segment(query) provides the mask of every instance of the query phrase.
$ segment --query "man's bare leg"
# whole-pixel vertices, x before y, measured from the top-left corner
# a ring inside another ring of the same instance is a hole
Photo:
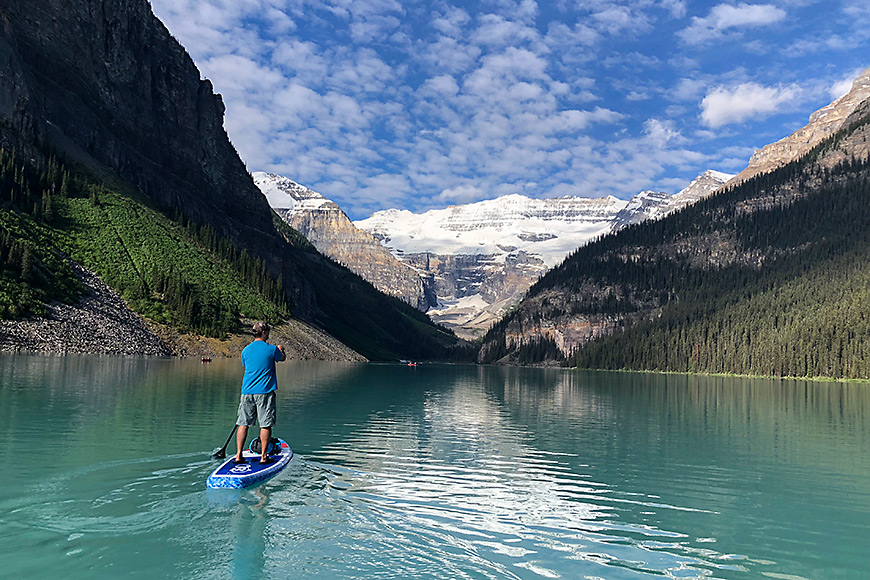
[[[243,452],[247,436],[248,430],[248,426],[240,425],[237,431],[237,452],[235,460],[238,463],[244,461],[243,456]]]
[[[261,454],[261,462],[266,462],[268,457],[268,448],[269,442],[271,438],[272,427],[260,428]]]

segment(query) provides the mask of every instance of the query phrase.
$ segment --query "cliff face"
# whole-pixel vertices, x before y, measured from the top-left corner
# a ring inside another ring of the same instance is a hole
[[[376,291],[342,267],[325,258],[277,220],[223,130],[224,105],[183,48],[151,12],[148,0],[0,0],[0,145],[15,148],[17,157],[34,164],[53,150],[66,163],[83,165],[90,179],[139,202],[137,191],[168,217],[185,216],[198,225],[210,225],[220,238],[232,240],[247,271],[237,268],[234,275],[256,277],[260,258],[274,281],[281,281],[293,315],[326,331],[350,346],[381,359],[443,357],[458,341],[436,327],[420,313]],[[106,264],[101,276],[111,279],[116,264]],[[166,235],[166,253],[172,255],[173,237]]]
[[[253,174],[255,182],[279,217],[303,235],[320,251],[362,277],[384,293],[397,297],[424,312],[435,303],[427,284],[429,280],[407,265],[400,262],[370,234],[356,227],[337,204],[316,192],[294,182],[288,178],[271,173],[257,172]]]
[[[109,179],[112,172],[139,190],[168,215],[182,214],[199,224],[209,224],[217,233],[265,260],[276,277],[282,273],[285,287],[298,316],[312,316],[317,307],[313,289],[301,276],[282,239],[274,229],[271,212],[223,130],[224,105],[209,81],[202,79],[190,56],[153,14],[147,0],[28,0],[0,0],[0,142],[36,158],[48,150],[55,150]]]
[[[845,95],[812,114],[807,125],[790,135],[755,152],[750,160],[748,167],[732,179],[729,184],[736,184],[747,180],[756,175],[770,171],[799,157],[846,125],[847,121],[870,96],[870,68],[868,68],[854,81],[851,90]]]
[[[63,149],[70,141],[113,170],[166,210],[179,210],[200,223],[209,223],[220,233],[235,240],[272,229],[267,205],[258,193],[223,129],[224,105],[207,80],[203,80],[187,53],[152,13],[147,0],[0,0],[2,31],[0,42],[0,122],[4,142],[24,148],[30,143],[40,143]],[[232,213],[233,221],[221,218]]]

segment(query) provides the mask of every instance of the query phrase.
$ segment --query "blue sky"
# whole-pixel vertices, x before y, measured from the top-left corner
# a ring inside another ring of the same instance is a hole
[[[227,133],[250,171],[270,171],[285,175],[337,202],[354,220],[391,207],[421,211],[517,193],[540,198],[567,195],[628,197],[647,188],[674,193],[706,169],[736,173],[745,167],[753,151],[804,126],[810,113],[845,93],[856,76],[870,64],[870,2],[866,0],[772,0],[763,2],[675,0],[484,0],[475,2],[388,0],[150,0],[154,10],[225,99]]]

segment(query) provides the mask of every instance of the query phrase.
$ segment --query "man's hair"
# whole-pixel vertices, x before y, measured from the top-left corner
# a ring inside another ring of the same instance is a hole
[[[252,328],[255,335],[259,337],[264,335],[271,330],[271,326],[263,321],[259,321],[254,323]]]

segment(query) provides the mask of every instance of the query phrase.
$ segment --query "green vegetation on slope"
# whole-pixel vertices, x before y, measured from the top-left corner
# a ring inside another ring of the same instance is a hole
[[[837,260],[831,260],[779,285],[770,288],[767,281],[750,284],[740,291],[733,288],[726,290],[720,300],[704,305],[685,300],[685,304],[666,308],[660,318],[630,327],[624,332],[590,344],[576,353],[571,363],[584,367],[605,368],[633,368],[685,372],[734,373],[756,375],[870,378],[870,323],[868,317],[870,273],[863,264],[870,262],[870,247],[866,246]]]
[[[168,218],[132,189],[75,173],[54,159],[27,166],[13,152],[0,150],[0,319],[46,314],[44,304],[52,300],[73,303],[83,291],[67,262],[67,257],[93,271],[124,297],[130,307],[151,320],[185,331],[219,338],[237,329],[240,316],[278,321],[290,315],[282,278],[275,279],[262,260],[220,237],[209,226],[199,226],[182,217]],[[300,234],[275,217],[275,227],[287,242],[284,256],[314,292],[316,318],[312,320],[347,345],[372,360],[390,360],[399,358],[471,360],[472,349],[408,304],[379,292],[368,282],[320,254]]]
[[[744,252],[768,256],[761,267],[731,265],[709,271],[700,279],[689,274],[689,267],[670,261],[662,265],[672,281],[683,281],[682,287],[660,286],[658,291],[674,295],[658,317],[629,327],[625,331],[580,348],[570,362],[583,367],[618,368],[788,376],[816,376],[858,378],[870,378],[870,204],[870,167],[865,163],[848,161],[826,174],[819,185],[791,205],[770,207],[735,221],[735,233]]]
[[[273,280],[262,261],[236,249],[229,241],[218,238],[210,228],[174,221],[132,197],[129,192],[121,193],[73,173],[53,159],[36,166],[27,166],[12,152],[0,150],[0,315],[5,318],[44,314],[44,303],[50,300],[73,302],[82,292],[63,256],[67,256],[100,275],[105,282],[121,293],[133,309],[157,322],[198,334],[220,337],[237,328],[239,316],[277,320],[289,315],[280,281]]]

